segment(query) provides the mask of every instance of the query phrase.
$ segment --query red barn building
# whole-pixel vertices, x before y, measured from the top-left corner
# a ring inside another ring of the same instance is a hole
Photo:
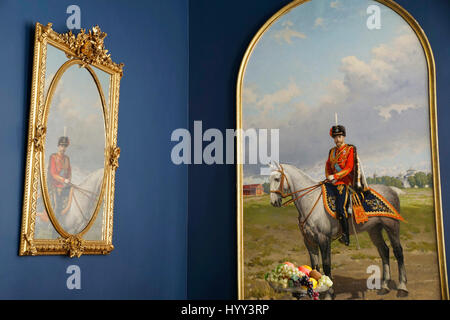
[[[264,193],[264,189],[262,185],[263,184],[251,184],[249,185],[244,185],[243,188],[243,194],[244,196],[257,195],[263,195]]]

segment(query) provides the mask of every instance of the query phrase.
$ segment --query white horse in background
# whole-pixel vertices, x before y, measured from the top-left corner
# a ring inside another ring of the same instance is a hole
[[[104,169],[101,168],[88,175],[81,184],[72,186],[70,208],[64,215],[62,215],[58,221],[63,229],[70,234],[76,234],[83,230],[91,219],[98,201],[98,197],[100,196],[101,188],[103,181]]]

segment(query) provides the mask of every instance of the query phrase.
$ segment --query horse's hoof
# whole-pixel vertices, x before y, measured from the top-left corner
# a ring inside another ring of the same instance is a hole
[[[390,291],[389,289],[385,288],[380,288],[382,289],[378,290],[377,294],[380,295],[385,295],[389,293]]]
[[[335,289],[331,288],[329,290],[320,294],[319,297],[322,300],[333,300],[335,299],[335,295],[334,290]]]
[[[333,300],[333,298],[332,294],[328,293],[325,293],[323,300]]]
[[[292,292],[292,296],[298,300],[299,300],[304,296],[302,294],[294,292],[293,294]]]
[[[407,297],[409,293],[408,292],[408,291],[400,289],[397,292],[397,296],[398,298],[402,298]]]

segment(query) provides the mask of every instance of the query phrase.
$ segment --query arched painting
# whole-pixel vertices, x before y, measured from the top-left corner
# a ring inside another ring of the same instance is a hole
[[[238,139],[238,152],[244,155],[252,151],[245,134],[251,130],[269,129],[278,134],[278,141],[272,140],[270,148],[280,153],[271,155],[271,162],[239,165],[238,170],[238,251],[239,299],[448,299],[448,290],[443,241],[441,201],[437,146],[435,85],[435,66],[430,46],[424,33],[415,20],[395,2],[388,0],[312,0],[308,1],[294,1],[279,11],[264,24],[252,40],[242,62],[237,85],[237,127],[243,130],[244,136]]]

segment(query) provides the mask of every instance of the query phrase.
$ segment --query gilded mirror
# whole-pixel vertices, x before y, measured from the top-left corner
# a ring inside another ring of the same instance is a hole
[[[52,30],[52,24],[45,26],[37,23],[36,27],[30,113],[22,226],[20,249],[19,255],[38,255],[67,254],[72,257],[84,254],[107,254],[114,248],[112,244],[112,234],[115,170],[117,169],[120,150],[117,146],[118,102],[120,82],[123,72],[123,64],[114,63],[104,46],[105,33],[97,26],[88,31],[83,29],[76,35],[71,32],[60,34]]]

